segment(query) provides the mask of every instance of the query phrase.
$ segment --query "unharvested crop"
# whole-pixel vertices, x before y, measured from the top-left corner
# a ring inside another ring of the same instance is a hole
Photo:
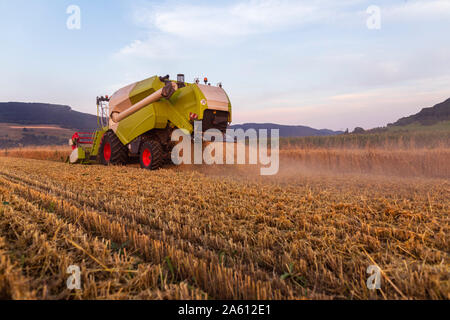
[[[70,147],[64,146],[37,146],[35,147],[28,147],[16,148],[4,149],[0,151],[0,156],[7,157],[22,158],[42,160],[48,160],[64,162],[67,159],[71,152]]]

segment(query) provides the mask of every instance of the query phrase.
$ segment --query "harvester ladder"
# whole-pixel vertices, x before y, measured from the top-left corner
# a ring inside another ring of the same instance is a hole
[[[102,130],[103,128],[108,127],[109,115],[109,98],[108,101],[98,99],[97,108],[97,119],[98,129]]]

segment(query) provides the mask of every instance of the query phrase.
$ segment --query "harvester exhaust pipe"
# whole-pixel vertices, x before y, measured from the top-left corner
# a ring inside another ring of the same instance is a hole
[[[173,94],[178,88],[177,84],[173,82],[167,82],[165,87],[158,90],[144,99],[140,101],[124,111],[119,113],[113,111],[110,118],[115,123],[117,123],[129,116],[140,110],[150,104],[158,101],[163,98],[170,98]]]

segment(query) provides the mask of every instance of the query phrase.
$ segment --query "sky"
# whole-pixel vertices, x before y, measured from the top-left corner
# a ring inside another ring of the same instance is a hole
[[[75,110],[96,114],[95,98],[99,95],[110,95],[122,87],[151,76],[184,73],[188,82],[207,76],[213,85],[221,81],[233,104],[233,123],[266,122],[343,130],[360,126],[366,129],[381,126],[450,98],[450,0],[313,0],[155,1],[133,0],[0,0],[0,101],[42,102],[69,105]],[[72,5],[79,8],[79,15],[70,10]]]

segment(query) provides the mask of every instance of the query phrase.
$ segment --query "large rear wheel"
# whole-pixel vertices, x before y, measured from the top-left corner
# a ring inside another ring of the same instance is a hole
[[[153,139],[149,139],[144,141],[141,145],[140,150],[140,162],[141,168],[151,170],[155,170],[159,169],[163,165],[164,159],[164,155],[162,147],[159,141]]]
[[[104,134],[99,150],[98,156],[100,164],[107,165],[123,165],[128,163],[128,151],[127,147],[123,145],[121,141],[118,138],[113,131],[108,131]]]

